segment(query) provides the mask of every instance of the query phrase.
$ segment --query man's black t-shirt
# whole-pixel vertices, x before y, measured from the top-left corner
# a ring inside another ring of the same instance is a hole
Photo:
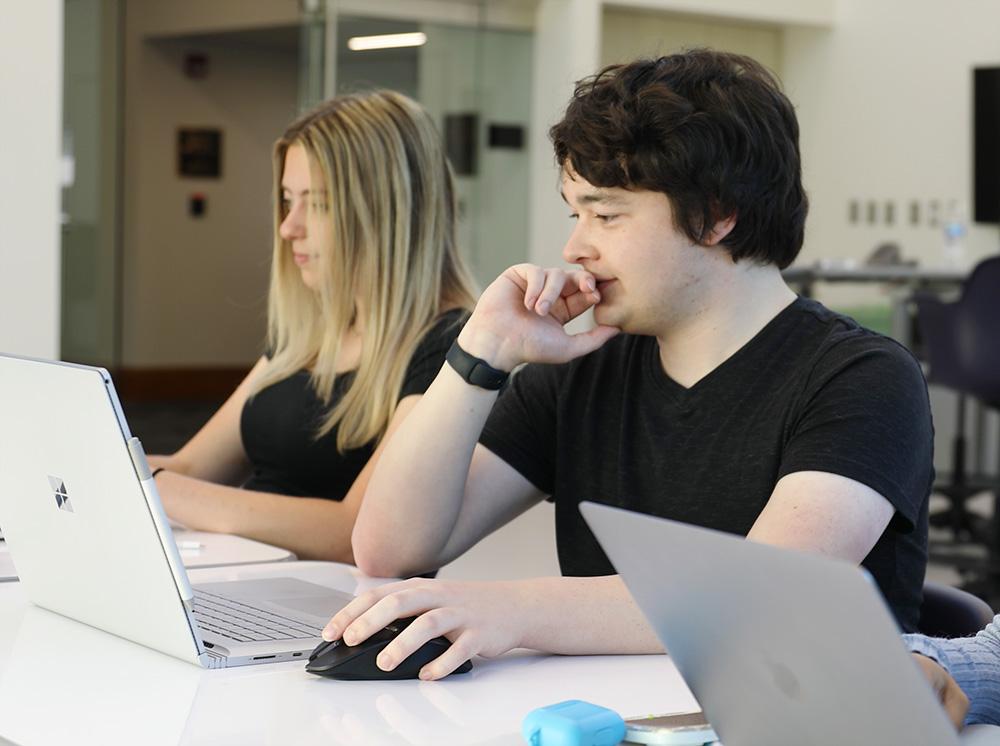
[[[925,382],[917,362],[905,348],[810,300],[798,298],[742,348],[689,389],[677,384],[662,370],[656,338],[621,334],[596,352],[563,365],[530,365],[516,375],[492,411],[479,441],[555,500],[558,555],[564,575],[587,576],[611,574],[615,571],[578,511],[578,502],[590,500],[746,536],[782,476],[806,470],[838,474],[869,486],[885,497],[897,510],[891,523],[863,563],[877,581],[904,631],[916,629],[927,553],[927,509],[932,478],[933,431]]]
[[[246,402],[241,417],[241,433],[244,449],[252,465],[252,475],[243,486],[247,489],[294,496],[309,496],[342,500],[374,452],[374,441],[340,454],[336,446],[337,426],[319,440],[314,436],[327,412],[340,400],[354,378],[354,372],[339,375],[336,379],[331,403],[325,406],[311,385],[308,371],[303,370],[262,390]],[[444,314],[418,344],[405,375],[399,398],[424,393],[436,376],[467,315],[464,310],[454,310]]]

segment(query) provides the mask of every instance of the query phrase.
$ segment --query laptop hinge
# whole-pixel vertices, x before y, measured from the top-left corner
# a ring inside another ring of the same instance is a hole
[[[227,659],[225,655],[210,650],[206,650],[198,656],[202,665],[206,668],[212,669],[225,668]]]

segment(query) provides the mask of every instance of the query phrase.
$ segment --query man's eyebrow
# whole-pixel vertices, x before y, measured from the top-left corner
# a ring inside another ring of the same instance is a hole
[[[597,189],[593,191],[584,193],[578,197],[578,201],[582,204],[593,204],[616,205],[626,204],[627,200],[623,196],[614,194],[606,190],[601,189]],[[560,188],[560,195],[565,202],[569,203],[565,195],[564,191]]]

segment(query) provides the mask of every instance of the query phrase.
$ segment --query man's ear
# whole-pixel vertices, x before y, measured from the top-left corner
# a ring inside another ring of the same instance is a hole
[[[704,240],[702,245],[709,246],[715,246],[722,242],[735,227],[737,218],[735,212],[727,217],[716,222]]]

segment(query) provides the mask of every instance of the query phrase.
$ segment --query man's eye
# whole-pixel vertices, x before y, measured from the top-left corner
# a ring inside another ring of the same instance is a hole
[[[606,223],[611,221],[619,216],[615,214],[595,214],[595,217],[599,220]]]
[[[579,218],[579,215],[576,213],[571,213],[570,215],[569,213],[569,218],[575,220]]]

